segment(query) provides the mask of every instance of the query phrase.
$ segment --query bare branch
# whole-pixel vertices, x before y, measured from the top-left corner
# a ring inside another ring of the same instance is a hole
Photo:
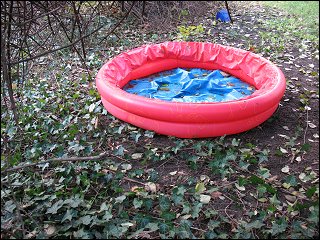
[[[11,62],[11,65],[15,65],[20,63],[32,60],[60,50],[70,47],[76,44],[82,40],[92,35],[104,27],[106,26],[104,25],[102,25],[97,28],[89,33],[79,38],[73,42],[69,44],[59,47],[55,49],[49,50],[41,53],[35,56],[24,59],[19,60]],[[129,14],[131,12],[133,5],[134,7],[135,2],[133,2],[130,9],[127,12],[110,31],[106,34],[105,38],[114,32],[117,28]]]
[[[19,170],[26,168],[35,166],[47,163],[58,162],[66,162],[83,161],[98,160],[108,155],[106,154],[108,153],[104,152],[96,156],[82,157],[61,158],[54,158],[36,163],[28,164],[11,168],[6,169],[0,172],[2,173],[11,172]]]

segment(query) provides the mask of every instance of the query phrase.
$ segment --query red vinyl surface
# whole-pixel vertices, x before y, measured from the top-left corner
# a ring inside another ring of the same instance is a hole
[[[165,42],[160,44],[148,45],[130,50],[119,55],[102,66],[96,77],[96,84],[105,108],[114,116],[133,125],[162,134],[185,138],[193,138],[212,137],[239,133],[254,128],[266,120],[273,114],[285,92],[286,84],[285,77],[279,68],[268,60],[248,51],[212,43],[192,42]],[[128,93],[121,88],[131,80],[141,78],[162,71],[178,68],[201,68],[211,70],[219,69],[255,86],[257,90],[251,95],[236,101],[205,103],[170,102],[157,99],[152,99]]]

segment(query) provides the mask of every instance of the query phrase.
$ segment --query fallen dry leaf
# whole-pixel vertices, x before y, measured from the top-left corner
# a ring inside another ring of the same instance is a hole
[[[221,192],[217,191],[211,193],[211,197],[215,199],[215,198],[219,198],[222,194]]]
[[[281,172],[285,173],[289,173],[290,169],[289,170],[289,166],[286,165],[286,166],[281,169]]]

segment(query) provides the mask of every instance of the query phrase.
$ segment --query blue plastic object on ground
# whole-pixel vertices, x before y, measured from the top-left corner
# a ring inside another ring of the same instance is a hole
[[[224,102],[233,100],[237,100],[252,94],[255,91],[255,87],[248,84],[232,76],[226,74],[219,70],[208,70],[196,68],[188,69],[176,68],[176,69],[160,72],[141,79],[132,80],[123,87],[124,90],[130,93],[135,94],[149,98],[154,98],[168,101],[179,102],[191,102],[195,103],[200,102]]]
[[[228,13],[227,9],[223,9],[219,11],[218,11],[216,15],[216,20],[221,20],[223,22],[227,22],[231,21],[230,17]]]

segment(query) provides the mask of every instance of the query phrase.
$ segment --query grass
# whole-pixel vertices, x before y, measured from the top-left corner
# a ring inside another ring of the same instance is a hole
[[[319,2],[317,1],[263,1],[263,4],[283,10],[290,14],[294,17],[298,17],[297,21],[306,27],[310,33],[312,32],[318,36],[319,34]]]
[[[317,20],[319,22],[318,18],[319,14],[319,2],[317,1],[263,1],[263,4],[265,4],[269,6],[272,6],[277,8],[282,9],[288,12],[301,17],[304,17],[308,22],[311,21]]]
[[[262,40],[261,46],[263,46],[262,52],[268,52],[272,55],[276,54],[276,55],[284,53],[285,49],[285,44],[289,42],[294,42],[298,45],[300,49],[305,49],[306,45],[304,44],[307,42],[311,43],[312,47],[312,51],[316,52],[319,47],[319,2],[287,1],[271,1],[273,2],[261,1],[262,5],[274,8],[279,14],[279,16],[265,21],[262,24],[266,31],[260,31],[259,34]],[[273,55],[270,59],[274,59]]]

